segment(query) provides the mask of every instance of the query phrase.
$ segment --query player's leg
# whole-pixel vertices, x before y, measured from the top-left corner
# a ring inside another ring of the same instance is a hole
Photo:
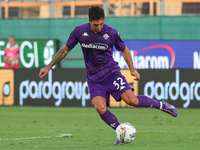
[[[121,96],[122,98],[125,102],[126,103],[129,105],[137,107],[151,107],[155,108],[160,109],[160,102],[155,100],[143,95],[135,96],[133,92],[131,91],[133,90],[128,90],[124,92],[124,94],[123,92]]]
[[[110,112],[107,108],[107,104],[109,104],[110,100],[110,95],[107,91],[106,93],[107,88],[106,85],[104,85],[96,83],[90,83],[89,81],[88,85],[90,90],[90,97],[92,101],[92,103],[99,114],[102,120],[112,128],[115,130],[120,123],[119,122],[115,115]],[[123,144],[119,141],[116,142],[111,145],[121,145]],[[103,89],[105,90],[102,90]]]
[[[110,89],[111,89],[115,92],[111,92],[111,94],[117,101],[121,98],[128,104],[132,106],[141,107],[154,107],[159,109],[160,107],[160,102],[154,100],[145,96],[141,95],[137,97],[136,97],[132,91],[133,89],[128,83],[124,76],[119,71],[115,71],[113,74],[113,77],[111,79],[112,83]]]
[[[105,120],[103,121],[109,125],[109,126],[115,130],[120,123],[119,122],[115,115],[110,112],[107,108],[106,102],[107,102],[106,98],[105,98],[101,96],[97,96],[92,99],[92,103],[99,114],[102,120]],[[116,142],[111,145],[121,145],[123,144],[119,141]]]
[[[99,114],[102,120],[103,120],[111,127],[115,130],[120,123],[119,124],[118,120],[115,115],[110,112],[107,108],[106,103],[106,98],[105,98],[101,96],[97,96],[92,99],[92,103]]]
[[[133,92],[131,91],[133,90],[129,90],[125,91],[125,92],[121,94],[122,99],[129,105],[137,107],[150,107],[159,109],[175,117],[178,115],[177,110],[173,105],[168,104],[168,103],[163,101],[161,102],[155,100],[143,95],[135,96]]]
[[[112,79],[112,83],[111,88],[115,91],[110,94],[118,101],[121,97],[128,105],[139,107],[150,107],[160,109],[163,111],[168,113],[175,117],[178,115],[177,110],[173,105],[168,104],[165,102],[163,102],[157,101],[153,99],[143,95],[135,96],[133,92],[132,91],[133,88],[131,87],[130,86],[125,78],[121,73],[116,71],[117,72],[114,72]]]
[[[96,110],[99,114],[100,115],[104,114],[105,113],[107,109],[106,104],[106,99],[104,97],[100,96],[97,96],[92,99],[92,103]]]

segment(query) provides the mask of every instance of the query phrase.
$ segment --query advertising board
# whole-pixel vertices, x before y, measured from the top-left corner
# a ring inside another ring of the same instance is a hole
[[[7,106],[14,105],[14,71],[11,69],[1,69],[0,72],[0,106],[3,105],[3,106]]]
[[[15,105],[26,106],[80,106],[84,107],[86,106],[90,106],[92,105],[90,99],[88,87],[88,85],[86,81],[86,73],[85,69],[53,69],[49,71],[48,75],[47,75],[42,79],[39,78],[39,69],[16,69],[15,72]]]
[[[174,40],[125,40],[124,42],[129,49],[131,53],[135,69],[200,69],[200,41]],[[121,69],[127,69],[128,67],[122,56],[121,52],[120,52],[115,49],[113,55],[116,61],[119,62]]]
[[[166,69],[162,70],[156,69],[157,70],[152,69],[150,70],[139,70],[139,71],[141,75],[141,79],[139,82],[139,95],[143,95],[143,94],[149,97],[160,101],[164,100],[178,107],[187,108],[200,108],[200,83],[199,79],[200,75],[200,71],[199,70],[187,69]]]
[[[54,69],[50,70],[48,74],[41,80],[38,75],[39,69],[34,69],[0,69],[0,105],[8,105],[31,106],[71,106],[88,107],[92,106],[86,77],[86,69]],[[164,100],[174,105],[179,108],[200,108],[200,82],[199,80],[200,74],[199,70],[191,69],[141,69],[137,70],[141,76],[141,81],[134,81],[134,77],[130,75],[130,70],[123,70],[121,71],[127,80],[127,81],[134,89],[135,95],[145,95],[156,100],[160,101]],[[122,101],[121,102],[117,102],[111,97],[110,107],[130,107]]]
[[[37,40],[16,40],[16,44],[20,47],[20,68],[40,68],[46,66],[52,59],[55,55],[58,49],[59,44],[57,40],[41,40],[35,39]],[[8,40],[0,40],[0,67],[1,69],[4,65],[4,48],[9,46],[9,43],[6,41]],[[54,66],[57,67],[57,66],[58,65]]]

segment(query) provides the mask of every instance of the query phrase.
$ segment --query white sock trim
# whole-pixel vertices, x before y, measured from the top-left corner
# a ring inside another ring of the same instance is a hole
[[[162,109],[163,105],[161,101],[160,104],[160,109]]]

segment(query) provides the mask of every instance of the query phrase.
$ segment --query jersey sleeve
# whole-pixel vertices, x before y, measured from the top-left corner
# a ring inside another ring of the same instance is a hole
[[[121,38],[119,33],[116,29],[115,31],[114,36],[114,44],[115,48],[119,51],[123,51],[122,50],[126,48],[124,47],[126,47],[124,42]]]
[[[77,37],[78,33],[77,29],[78,30],[76,27],[71,33],[66,43],[66,46],[71,49],[73,49],[75,47],[78,42],[78,38]]]

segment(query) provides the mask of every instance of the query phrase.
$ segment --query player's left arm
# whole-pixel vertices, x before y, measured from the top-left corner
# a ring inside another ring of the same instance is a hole
[[[132,76],[136,77],[135,81],[136,80],[140,80],[140,74],[139,73],[135,71],[132,58],[129,50],[128,47],[124,47],[126,48],[121,51],[124,59],[126,62],[129,68],[130,72]]]
[[[53,66],[65,58],[65,56],[69,53],[71,49],[69,48],[65,45],[64,46],[59,49],[59,50],[48,65],[45,67],[40,69],[39,76],[41,78],[43,78],[49,71]]]

